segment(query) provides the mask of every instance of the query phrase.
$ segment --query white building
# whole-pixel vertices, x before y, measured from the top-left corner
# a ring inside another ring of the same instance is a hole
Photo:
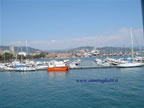
[[[25,52],[19,52],[18,55],[21,55],[26,57],[27,53]]]
[[[6,53],[10,53],[10,51],[9,50],[5,50],[4,49],[3,54]]]

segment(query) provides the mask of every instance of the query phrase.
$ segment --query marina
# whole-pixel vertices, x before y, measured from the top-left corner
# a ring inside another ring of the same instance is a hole
[[[0,108],[144,108],[144,0],[0,0],[0,8],[1,12],[0,17],[1,22],[0,33]]]
[[[0,71],[5,71],[3,72],[10,71],[23,72],[23,71],[27,72],[32,71],[40,71],[38,70],[47,71],[67,71],[73,69],[96,69],[113,68],[126,68],[143,67],[144,65],[144,58],[142,57],[134,57],[136,58],[125,57],[125,59],[121,58],[123,57],[112,58],[106,57],[102,59],[100,58],[96,58],[96,60],[95,57],[91,58],[91,61],[88,62],[93,63],[93,65],[88,64],[87,61],[83,61],[83,58],[79,59],[71,59],[55,60],[57,59],[50,60],[44,59],[44,61],[40,61],[38,60],[34,61],[30,60],[25,60],[21,62],[21,61],[16,60],[10,63],[11,62],[4,63],[0,63]]]
[[[5,62],[5,52],[4,55],[4,63],[0,63],[0,71],[34,71],[41,70],[54,71],[67,71],[70,69],[91,69],[108,68],[129,68],[140,67],[144,66],[144,59],[143,55],[135,55],[134,52],[134,39],[133,30],[131,27],[130,32],[130,37],[131,45],[130,56],[125,56],[122,54],[123,55],[118,57],[120,58],[115,58],[112,56],[104,56],[106,57],[103,59],[101,59],[97,56],[101,56],[104,57],[100,53],[100,51],[99,51],[95,48],[90,51],[87,51],[90,53],[87,53],[83,50],[82,50],[78,52],[82,52],[77,55],[77,56],[81,56],[81,54],[83,55],[87,55],[87,57],[95,57],[95,59],[91,61],[95,61],[95,66],[87,66],[89,65],[82,66],[78,66],[83,62],[80,58],[76,57],[75,58],[74,60],[65,59],[61,60],[57,60],[55,59],[47,61],[37,61],[29,59],[22,59],[27,56],[28,56],[26,52],[22,52],[22,46],[21,48],[21,52],[16,53],[16,58],[10,62],[8,61],[11,60],[7,58],[12,54],[6,53],[8,55],[10,55],[6,58],[8,59],[7,62]],[[43,53],[39,53],[38,57],[42,57],[46,55]],[[14,53],[14,47],[10,47],[10,50],[13,50],[12,52]],[[20,57],[18,60],[18,56],[20,53]],[[26,50],[27,48],[27,43],[26,45]]]

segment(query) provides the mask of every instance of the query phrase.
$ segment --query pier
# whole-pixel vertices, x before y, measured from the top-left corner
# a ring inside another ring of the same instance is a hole
[[[117,68],[117,66],[80,66],[82,67],[78,66],[80,67],[74,67],[69,69],[98,69],[111,68]]]

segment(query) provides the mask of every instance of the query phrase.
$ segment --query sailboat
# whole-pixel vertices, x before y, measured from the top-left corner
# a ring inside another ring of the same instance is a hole
[[[131,60],[125,62],[125,63],[117,65],[117,67],[122,68],[128,68],[139,67],[144,66],[144,63],[137,62],[133,60],[134,58],[133,44],[133,32],[131,27],[131,52],[132,56],[131,54]]]

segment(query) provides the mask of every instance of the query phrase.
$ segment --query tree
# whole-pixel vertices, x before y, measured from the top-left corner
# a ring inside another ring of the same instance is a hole
[[[40,53],[40,54],[33,56],[34,59],[45,58],[46,54],[43,52]]]
[[[3,59],[3,56],[1,54],[0,56],[0,61],[4,60]]]
[[[9,61],[11,59],[13,59],[13,54],[7,52],[3,54],[2,57],[4,60]]]
[[[40,58],[42,58],[43,56],[43,58],[47,55],[43,52],[40,53]]]

